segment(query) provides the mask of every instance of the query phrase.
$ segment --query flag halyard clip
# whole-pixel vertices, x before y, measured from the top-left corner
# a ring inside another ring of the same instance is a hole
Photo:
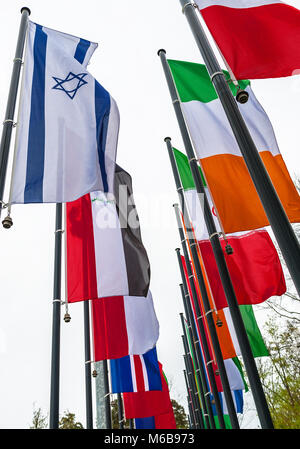
[[[185,8],[189,6],[194,6],[192,7],[197,8],[197,4],[193,2],[189,2],[183,6],[182,9],[182,13],[185,14]]]
[[[208,310],[205,314],[206,317],[207,315],[214,312],[216,310],[213,309]]]
[[[222,71],[218,71],[216,72],[211,75],[210,76],[211,82],[213,82],[214,77],[220,75],[224,76],[224,73]]]
[[[3,121],[3,125],[7,123],[11,123],[12,125],[12,127],[16,127],[17,123],[18,122],[15,122],[11,119],[6,119]]]
[[[10,204],[11,203],[5,203],[4,201],[0,200],[0,204],[2,209],[8,208]]]
[[[209,237],[210,241],[214,236],[219,235],[217,236],[221,236],[224,234],[221,232],[216,232],[212,233]]]

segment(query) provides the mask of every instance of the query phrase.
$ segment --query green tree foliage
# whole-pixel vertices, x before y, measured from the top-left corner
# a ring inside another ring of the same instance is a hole
[[[173,399],[171,400],[172,404],[173,410],[176,423],[176,428],[179,429],[187,429],[189,426],[187,416],[185,412],[184,407],[177,402],[177,401]]]
[[[70,411],[65,411],[59,422],[59,429],[83,429],[83,425],[79,422],[76,421],[75,414],[68,412]],[[30,429],[44,429],[48,427],[48,416],[44,415],[41,408],[39,408],[33,411],[33,413],[32,426],[31,424]]]
[[[117,400],[113,400],[112,402],[111,400],[111,404],[112,422],[112,428],[115,429],[119,429],[119,425],[118,410],[118,405]],[[128,429],[130,428],[129,424],[129,420],[126,420],[124,427],[124,428]]]
[[[65,411],[65,412],[64,416],[60,419],[59,424],[59,429],[83,429],[83,425],[79,422],[77,422],[75,418],[75,414],[68,412],[70,411]]]
[[[265,326],[266,334],[265,338],[271,357],[260,359],[258,363],[258,368],[274,424],[276,429],[300,429],[300,423],[300,335],[299,326],[292,321],[287,321],[284,327],[280,326],[276,320],[272,319],[267,322]]]
[[[47,416],[43,415],[42,409],[41,408],[37,408],[39,409],[33,411],[33,415],[32,424],[30,427],[30,429],[43,429],[47,428]]]

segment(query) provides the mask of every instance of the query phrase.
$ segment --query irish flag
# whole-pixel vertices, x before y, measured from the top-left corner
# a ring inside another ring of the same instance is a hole
[[[237,79],[251,78],[249,79],[284,77],[294,75],[295,71],[300,69],[300,11],[295,8],[277,0],[195,0],[204,20],[223,55]]]
[[[229,255],[224,252],[236,295],[239,305],[259,304],[272,296],[281,296],[286,290],[286,285],[280,261],[275,247],[268,233],[265,229],[227,234],[226,239],[221,238],[221,244],[224,250],[227,242],[232,246],[234,253]],[[227,307],[227,301],[223,290],[221,281],[209,238],[204,221],[203,215],[191,173],[187,157],[178,150],[173,149],[186,200],[201,254],[217,311]],[[221,232],[216,210],[213,205],[208,188],[206,192],[211,208],[217,231]]]
[[[269,224],[260,200],[253,183],[226,116],[206,69],[204,65],[181,61],[169,60],[169,65],[177,88],[186,122],[206,180],[224,230],[227,233],[257,229]],[[300,222],[300,201],[299,196],[289,174],[278,147],[272,126],[264,110],[255,97],[248,81],[241,81],[240,85],[249,93],[249,99],[247,103],[238,105],[283,206],[291,222]],[[235,94],[236,87],[230,82],[230,86]]]

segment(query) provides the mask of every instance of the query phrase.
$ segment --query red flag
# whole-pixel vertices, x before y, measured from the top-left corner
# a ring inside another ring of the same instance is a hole
[[[240,80],[247,79],[272,78],[290,76],[300,69],[300,10],[276,0],[195,0],[198,6],[205,22],[236,78]]]
[[[258,230],[234,237],[228,236],[228,243],[233,247],[233,254],[227,255],[225,251],[225,247],[226,243],[224,239],[220,239],[223,249],[237,299],[239,305],[259,304],[274,295],[281,296],[286,290],[286,285],[280,261],[276,250],[268,233],[264,230]],[[227,307],[227,303],[211,244],[208,240],[199,241],[200,249],[216,306],[218,310]]]
[[[172,407],[167,383],[163,374],[161,362],[159,365],[162,383],[162,391],[151,391],[141,392],[127,393],[123,393],[124,410],[126,419],[142,418],[160,415],[169,413]]]
[[[155,428],[158,429],[176,429],[176,423],[174,415],[173,409],[172,406],[168,413],[161,414],[154,417],[155,419]]]

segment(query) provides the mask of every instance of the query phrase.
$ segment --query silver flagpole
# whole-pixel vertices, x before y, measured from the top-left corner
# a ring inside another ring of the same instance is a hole
[[[28,17],[31,13],[29,8],[23,7],[21,10],[21,20],[15,55],[13,62],[13,67],[10,86],[7,103],[5,118],[3,122],[3,127],[0,148],[0,214],[1,216],[1,211],[4,205],[3,198],[5,183],[8,161],[11,139],[13,126],[15,126],[14,119],[15,108],[19,84],[21,67],[23,62],[23,54],[28,22]],[[12,225],[12,221],[9,215],[2,222],[4,228],[10,228]]]

